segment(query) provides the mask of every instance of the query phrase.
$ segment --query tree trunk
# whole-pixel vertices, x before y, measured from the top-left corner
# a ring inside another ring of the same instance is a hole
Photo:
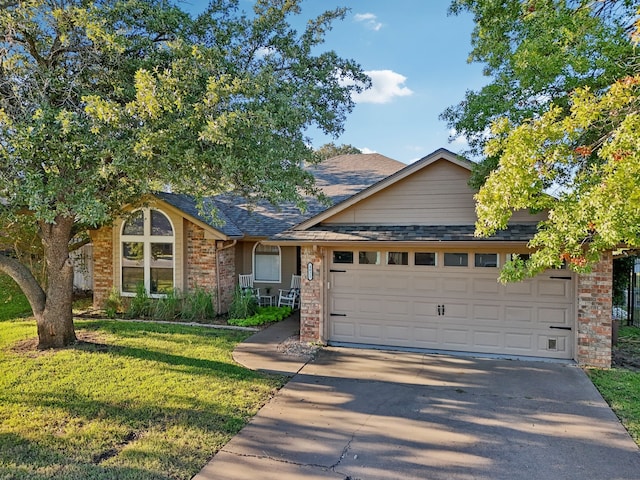
[[[76,341],[72,312],[73,290],[73,265],[69,255],[69,245],[73,224],[73,218],[58,216],[53,224],[40,223],[46,268],[47,285],[44,306],[40,311],[34,313],[37,323],[39,341],[38,348],[42,349],[63,347],[71,344]]]

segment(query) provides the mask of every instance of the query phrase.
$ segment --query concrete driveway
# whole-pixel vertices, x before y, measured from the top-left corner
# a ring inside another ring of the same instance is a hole
[[[557,363],[514,361],[355,349],[327,348],[321,352],[315,362],[307,365],[278,393],[240,433],[229,442],[194,479],[200,480],[299,479],[388,480],[407,479],[477,480],[516,479],[584,479],[628,480],[640,478],[640,451],[583,372],[576,366]]]

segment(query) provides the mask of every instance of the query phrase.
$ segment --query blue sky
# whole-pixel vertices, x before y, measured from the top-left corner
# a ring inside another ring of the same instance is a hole
[[[373,88],[357,98],[357,105],[347,121],[344,134],[334,143],[353,145],[367,152],[374,151],[409,164],[443,146],[458,153],[466,148],[463,138],[449,144],[449,131],[445,123],[437,118],[446,107],[461,102],[467,89],[477,90],[489,81],[482,74],[482,65],[466,63],[471,48],[470,39],[473,23],[471,16],[451,16],[447,14],[450,0],[306,0],[303,4],[303,15],[311,17],[327,9],[343,5],[351,10],[344,21],[335,24],[334,29],[327,34],[326,47],[335,50],[340,56],[356,60],[373,79]],[[314,134],[313,145],[317,147],[333,139]]]
[[[437,118],[447,106],[459,103],[468,89],[477,90],[489,81],[482,74],[481,65],[467,63],[473,22],[471,16],[451,16],[446,14],[451,0],[302,0],[302,15],[295,20],[302,27],[307,19],[337,7],[348,7],[350,11],[344,20],[336,23],[326,37],[325,48],[336,51],[341,57],[355,59],[373,79],[373,88],[356,98],[356,107],[347,120],[344,133],[336,140],[314,131],[309,132],[315,148],[332,141],[337,144],[350,144],[366,152],[377,152],[405,163],[410,163],[442,147],[458,153],[466,149],[464,139],[448,142],[450,133],[445,123]],[[199,6],[204,7],[206,1],[186,0],[182,5],[188,9],[197,11]],[[254,1],[241,0],[241,8],[251,12]]]

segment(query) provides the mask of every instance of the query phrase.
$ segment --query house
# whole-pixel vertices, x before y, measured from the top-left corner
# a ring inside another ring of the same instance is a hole
[[[579,275],[567,269],[550,270],[527,281],[503,285],[497,281],[500,266],[514,254],[527,255],[527,245],[543,215],[516,211],[507,229],[489,238],[474,238],[475,211],[473,192],[467,184],[472,164],[442,148],[433,153],[291,228],[276,235],[265,244],[300,248],[302,265],[301,340],[344,345],[360,344],[574,360],[583,365],[610,367],[611,357],[612,255],[607,253],[589,274]]]
[[[300,273],[299,247],[293,246],[266,245],[262,242],[328,207],[310,198],[308,211],[304,214],[292,205],[284,205],[277,208],[265,202],[251,207],[246,200],[233,195],[221,195],[208,199],[205,204],[205,210],[214,210],[215,217],[204,215],[191,197],[178,194],[158,193],[146,200],[144,207],[133,211],[130,216],[115,221],[113,225],[91,232],[93,251],[93,279],[94,305],[100,308],[113,288],[123,296],[134,296],[137,283],[143,282],[151,296],[161,296],[164,292],[175,288],[185,293],[199,286],[215,292],[218,312],[226,312],[230,304],[240,274],[254,273],[256,287],[261,288],[261,294],[274,296],[280,288],[289,288],[292,274]],[[310,168],[316,177],[316,183],[335,204],[372,184],[403,168],[405,164],[378,154],[340,155]]]
[[[342,345],[357,344],[576,360],[579,364],[606,367],[611,363],[611,318],[612,256],[606,253],[590,274],[578,275],[567,269],[549,271],[527,281],[502,286],[497,280],[500,266],[514,254],[527,255],[527,245],[543,215],[515,212],[508,229],[488,238],[474,238],[475,209],[473,193],[467,183],[472,164],[443,148],[408,166],[377,154],[335,157],[314,168],[318,183],[334,202],[329,208],[312,201],[306,215],[287,205],[279,209],[261,203],[252,210],[242,199],[224,194],[209,200],[218,213],[218,220],[203,217],[190,197],[159,193],[140,211],[92,234],[94,253],[94,301],[98,306],[113,286],[124,295],[132,295],[135,284],[142,280],[154,296],[171,287],[186,291],[198,286],[216,290],[219,312],[228,308],[239,274],[254,273],[257,287],[274,292],[288,286],[292,274],[301,273],[301,340]]]

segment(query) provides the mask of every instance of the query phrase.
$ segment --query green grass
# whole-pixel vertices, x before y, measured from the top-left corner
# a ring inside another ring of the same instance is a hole
[[[635,441],[640,447],[640,372],[621,368],[613,368],[609,370],[590,369],[587,371],[593,383],[616,414]],[[618,348],[630,356],[640,360],[640,328],[624,326],[620,327]]]
[[[31,315],[32,311],[28,301],[18,286],[11,278],[4,274],[0,274],[0,321],[11,319],[24,316]]]
[[[34,322],[29,320],[7,320],[0,325],[0,478],[21,479],[189,479],[244,425],[283,383],[283,378],[262,375],[238,366],[232,361],[231,353],[236,343],[245,338],[246,333],[197,327],[111,321],[76,321],[76,331],[80,338],[87,340],[67,349],[39,352],[26,347],[33,344],[36,331]]]

